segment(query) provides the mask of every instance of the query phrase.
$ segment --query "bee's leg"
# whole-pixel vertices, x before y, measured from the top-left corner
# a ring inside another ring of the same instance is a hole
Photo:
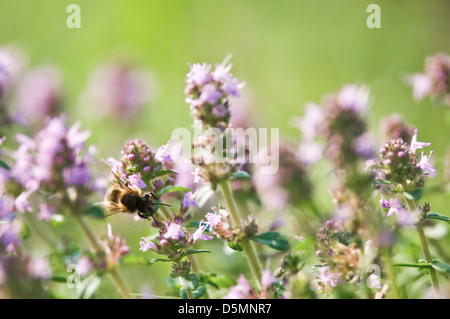
[[[158,197],[152,192],[150,192],[150,193],[154,199],[159,199],[159,197]]]
[[[154,221],[158,228],[160,228],[160,226],[156,219],[155,218],[153,214],[152,217]]]
[[[147,216],[138,211],[138,216],[144,219],[150,220],[151,219]],[[160,228],[160,226],[156,219],[155,219],[154,215],[151,215],[154,221],[158,228]]]

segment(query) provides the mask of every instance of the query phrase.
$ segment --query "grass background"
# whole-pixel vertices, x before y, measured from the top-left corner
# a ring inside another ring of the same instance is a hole
[[[266,0],[228,1],[202,0],[132,1],[80,0],[76,1],[32,0],[0,0],[0,44],[14,45],[26,51],[29,67],[49,63],[60,67],[63,73],[67,112],[70,122],[82,121],[82,128],[93,131],[89,142],[99,146],[99,158],[118,155],[125,141],[132,138],[142,138],[155,147],[167,142],[174,128],[192,126],[188,106],[184,101],[184,78],[189,69],[187,63],[201,62],[220,63],[228,53],[232,53],[233,74],[247,84],[242,94],[250,96],[254,119],[258,127],[279,128],[282,135],[299,138],[299,131],[291,126],[291,117],[302,115],[305,103],[311,101],[318,102],[325,93],[337,91],[344,83],[365,83],[370,87],[374,101],[369,122],[374,134],[378,131],[381,117],[394,113],[401,113],[407,121],[420,129],[419,141],[431,141],[437,168],[442,173],[445,152],[450,139],[450,111],[434,105],[427,100],[419,103],[412,100],[411,90],[404,82],[404,75],[423,71],[425,57],[440,51],[450,53],[450,18],[450,2],[443,0],[420,1],[416,0],[376,1],[381,8],[381,29],[370,29],[366,26],[367,6],[375,2],[360,0],[270,1]],[[137,65],[152,72],[156,80],[155,97],[136,121],[131,125],[102,121],[92,117],[88,108],[80,104],[80,97],[91,71],[103,61],[116,54],[130,55]],[[124,266],[122,270],[134,291],[138,291],[143,283],[156,290],[165,286],[166,265],[155,265],[148,269]],[[110,221],[118,231],[123,230],[133,251],[138,251],[137,240],[148,229],[122,217]],[[424,199],[432,203],[433,211],[448,214],[449,195],[424,193]],[[66,27],[67,7],[71,2],[81,6],[81,29],[70,29]],[[328,181],[323,179],[318,189],[323,189],[322,199],[327,206],[331,198],[326,190]],[[99,296],[107,296],[110,288],[108,281],[103,281]],[[207,262],[218,264],[216,256],[205,258]],[[237,259],[235,268],[243,267],[243,260]],[[105,224],[100,222],[93,227],[105,229]],[[440,176],[429,184],[441,181]]]

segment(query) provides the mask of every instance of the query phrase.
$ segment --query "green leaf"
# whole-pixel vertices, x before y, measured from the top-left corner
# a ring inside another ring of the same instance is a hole
[[[448,274],[450,273],[450,265],[447,264],[447,263],[434,259],[433,261],[432,259],[431,265],[434,269],[443,273]]]
[[[94,274],[85,279],[80,283],[81,287],[77,290],[77,297],[80,299],[90,299],[95,293],[100,285],[102,278],[102,277],[96,274]]]
[[[186,288],[185,290],[182,286],[180,289],[180,297],[183,299],[189,299],[189,297],[186,291]]]
[[[228,288],[232,286],[236,285],[236,280],[232,277],[224,275],[217,275],[214,273],[210,273],[202,275],[201,280],[203,283],[208,284],[212,286],[217,289],[224,288]]]
[[[171,262],[171,260],[170,259],[156,258],[154,259],[150,259],[149,261],[150,263],[159,262]]]
[[[7,170],[11,170],[10,168],[4,161],[0,160],[0,167],[5,169]]]
[[[170,174],[178,174],[178,171],[170,169],[162,169],[164,170],[160,170],[156,172],[155,177],[159,177]]]
[[[205,292],[206,291],[206,287],[205,286],[201,286],[196,289],[197,290],[191,291],[194,298],[195,299],[199,299]],[[185,288],[181,287],[180,290],[180,297],[183,299],[189,299],[188,295]]]
[[[446,222],[450,224],[450,218],[447,216],[441,214],[435,213],[428,213],[426,219],[431,219],[440,220]]]
[[[192,292],[194,297],[194,299],[198,299],[205,293],[206,289],[206,287],[204,286],[199,286],[197,289]]]
[[[252,178],[250,174],[244,171],[239,170],[232,174],[232,178],[233,177],[237,179],[250,179]]]
[[[141,256],[132,254],[128,254],[121,258],[121,262],[126,264],[130,264],[143,266],[150,265],[151,263],[149,260]]]
[[[420,188],[412,191],[406,192],[407,191],[403,192],[403,193],[405,197],[406,198],[410,200],[415,200],[415,201],[419,200],[422,196],[422,190]]]
[[[182,257],[184,257],[188,255],[200,253],[211,253],[211,251],[203,249],[192,249],[188,250],[182,254]]]
[[[392,182],[388,181],[390,180],[382,179],[376,179],[372,182],[375,184],[392,184]]]
[[[429,270],[428,269],[432,266],[424,259],[420,259],[419,258],[418,263],[417,271],[421,272],[425,274],[429,274]]]
[[[64,276],[53,276],[49,279],[52,281],[60,283],[67,283],[67,281],[68,277]]]
[[[184,289],[192,291],[196,290],[198,287],[198,283],[199,285],[198,279],[196,275],[191,273],[185,276],[181,276],[179,277],[180,283]]]
[[[105,215],[103,210],[101,207],[94,205],[93,205],[89,207],[84,211],[84,215],[97,219],[101,219],[105,218]]]
[[[173,185],[171,185],[162,189],[159,193],[161,195],[166,193],[177,192],[183,194],[190,191],[190,189],[186,187]]]
[[[238,242],[233,242],[231,241],[227,243],[230,248],[237,251],[242,251],[243,249],[240,243]]]
[[[251,237],[251,239],[259,243],[267,245],[272,248],[282,251],[286,251],[290,249],[290,245],[287,239],[277,232],[271,231],[267,231],[269,232],[262,233],[258,235]]]

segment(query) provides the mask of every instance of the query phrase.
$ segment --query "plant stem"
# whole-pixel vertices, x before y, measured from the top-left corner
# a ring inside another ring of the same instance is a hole
[[[394,263],[393,266],[398,267],[403,267],[420,268],[427,268],[427,269],[431,268],[431,265],[427,264],[411,263]]]
[[[419,221],[416,226],[419,236],[422,247],[427,263],[430,264],[432,263],[432,259],[426,237],[422,227],[422,223],[423,222]],[[432,283],[433,288],[438,299],[442,297],[440,289],[438,282],[436,273],[435,269],[429,267],[429,271]],[[414,200],[412,200],[405,198],[406,201],[410,211],[412,213],[417,211],[417,206]]]
[[[96,235],[91,228],[79,214],[75,213],[71,215],[73,215],[75,219],[82,229],[88,240],[91,247],[95,253],[104,252],[102,247]],[[119,290],[122,295],[125,299],[133,299],[133,297],[127,288],[122,278],[114,267],[108,271],[111,279]]]
[[[43,241],[49,247],[51,251],[59,253],[63,250],[62,249],[59,245],[56,244],[49,238],[48,233],[42,226],[38,220],[36,220],[36,218],[34,214],[27,212],[26,211],[23,215],[28,225]]]
[[[254,277],[257,285],[258,290],[261,290],[261,285],[262,267],[253,244],[250,240],[244,240],[241,244],[244,252],[247,258]],[[242,228],[241,221],[241,217],[236,203],[233,195],[231,186],[230,182],[227,180],[223,181],[219,184],[228,207],[233,223],[237,226]]]
[[[187,289],[186,288],[186,292],[187,294],[189,299],[194,299],[194,297],[191,290]]]
[[[417,224],[416,228],[417,228],[422,246],[425,256],[427,263],[431,264],[432,260],[426,238],[422,227],[421,224]],[[434,268],[429,268],[429,271],[432,283],[435,293],[438,298],[441,298],[441,293],[437,278],[436,272]]]
[[[130,293],[123,280],[119,273],[118,273],[116,268],[113,268],[108,272],[110,276],[110,277],[120,291],[122,295],[125,299],[134,299],[133,295]]]
[[[392,286],[392,290],[393,298],[395,299],[399,299],[400,295],[398,286],[396,280],[396,272],[391,259],[390,253],[391,252],[387,249],[384,254],[385,264],[386,262],[388,276]]]
[[[73,216],[75,220],[79,224],[87,238],[90,245],[94,251],[95,253],[104,251],[103,250],[96,236],[96,235],[91,228],[79,214],[75,213],[74,212]]]
[[[164,216],[167,220],[169,220],[173,218],[173,214],[172,213],[168,207],[163,205],[160,205],[160,209],[162,212]]]

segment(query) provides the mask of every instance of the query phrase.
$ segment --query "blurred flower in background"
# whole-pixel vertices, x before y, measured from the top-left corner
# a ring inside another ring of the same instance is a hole
[[[414,99],[419,101],[428,95],[433,101],[438,102],[450,107],[450,56],[443,53],[438,53],[425,59],[425,70],[424,74],[418,73],[407,77],[407,81],[412,85]]]
[[[114,58],[98,66],[91,74],[81,101],[83,107],[91,107],[99,117],[107,117],[122,121],[133,121],[139,113],[142,107],[150,103],[154,99],[155,83],[153,76],[149,71],[140,69],[127,60]]]
[[[0,47],[0,100],[4,98],[9,92],[9,90],[13,85],[17,79],[24,64],[24,58],[23,53],[19,50],[15,48],[7,47]]]
[[[20,50],[13,48],[4,46],[6,47],[0,47],[0,125],[5,125],[11,123],[10,115],[5,102],[8,97],[9,97],[13,87],[19,77],[24,64],[24,55]]]
[[[307,174],[305,165],[298,161],[295,149],[289,142],[284,141],[280,141],[279,150],[279,158],[278,171],[274,174],[266,174],[258,161],[254,166],[253,184],[264,206],[271,211],[280,212],[284,211],[289,204],[297,205],[309,199],[312,193],[312,185]],[[263,154],[270,153],[270,148],[259,151]]]
[[[27,71],[18,86],[14,98],[14,102],[16,110],[16,114],[14,115],[15,121],[27,125],[42,125],[45,118],[57,115],[61,111],[62,101],[62,76],[60,71],[57,67],[50,65],[42,65]]]

